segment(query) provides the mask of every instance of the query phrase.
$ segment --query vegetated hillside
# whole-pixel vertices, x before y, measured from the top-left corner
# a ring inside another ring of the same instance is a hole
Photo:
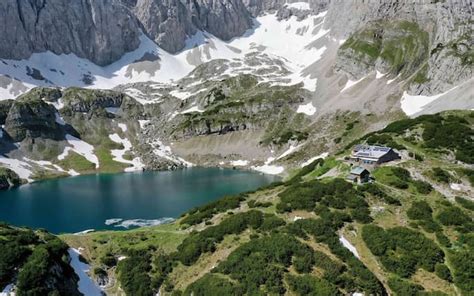
[[[319,159],[295,173],[291,178],[256,191],[228,197],[190,211],[172,224],[121,232],[100,232],[81,235],[64,235],[59,237],[71,246],[82,249],[82,254],[93,267],[91,276],[99,280],[111,295],[155,295],[158,291],[163,295],[333,295],[355,293],[370,295],[469,295],[474,292],[472,267],[474,263],[474,233],[473,168],[470,162],[474,124],[474,111],[437,114],[394,122],[381,131],[367,135],[355,142],[379,143],[396,147],[402,153],[402,160],[384,165],[372,171],[376,182],[357,187],[343,179],[351,167],[343,160],[349,150],[325,159]]]
[[[159,290],[164,294],[190,294],[199,295],[222,294],[303,294],[316,293],[334,295],[338,293],[362,292],[382,295],[390,291],[399,295],[416,295],[422,291],[469,295],[473,290],[468,267],[472,262],[472,200],[468,199],[472,192],[472,168],[464,162],[454,163],[454,158],[472,154],[468,148],[472,144],[473,112],[453,112],[399,121],[376,133],[372,133],[357,141],[391,145],[402,151],[403,161],[378,168],[373,173],[377,181],[373,184],[355,187],[341,179],[327,176],[343,177],[349,166],[343,162],[344,153],[324,160],[317,160],[287,181],[254,192],[226,198],[191,211],[174,224],[132,232],[130,244],[124,240],[125,234],[116,235],[110,232],[64,237],[73,245],[86,247],[85,255],[95,264],[119,280],[121,289],[131,295],[145,290],[151,294]],[[341,234],[356,247],[360,260],[345,248],[339,241]],[[103,264],[106,257],[128,256],[113,267]],[[462,191],[452,190],[453,184],[459,185]],[[110,289],[114,291],[119,288],[116,283]],[[447,128],[452,138],[442,131]]]
[[[79,279],[69,264],[68,245],[57,237],[42,230],[34,231],[26,229],[9,226],[2,223],[0,226],[0,290],[3,292],[5,287],[14,282],[16,295],[81,295],[77,289],[77,283]]]

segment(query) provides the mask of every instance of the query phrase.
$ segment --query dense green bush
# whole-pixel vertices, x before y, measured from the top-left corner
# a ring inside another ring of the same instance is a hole
[[[429,183],[424,181],[418,180],[413,180],[412,183],[416,189],[420,194],[429,194],[433,189],[432,185]]]
[[[240,285],[232,282],[218,275],[214,274],[207,274],[188,286],[185,291],[183,295],[196,296],[221,295],[244,295],[244,291]]]
[[[295,269],[298,273],[310,273],[312,270],[315,261],[314,254],[311,252],[307,252],[302,255],[302,256],[294,258],[293,263],[293,265]]]
[[[474,130],[458,117],[451,116],[440,122],[434,123],[432,122],[424,124],[424,131],[422,135],[426,147],[436,149],[445,148],[455,152],[456,159],[468,163],[474,163],[474,143],[471,139],[474,134]]]
[[[291,178],[288,182],[288,184],[292,184],[301,181],[301,178],[306,175],[310,173],[315,170],[318,166],[322,166],[324,164],[324,160],[323,158],[319,158],[315,160],[308,165],[304,166],[303,168],[299,170],[297,174]]]
[[[362,230],[362,238],[370,250],[374,255],[379,257],[382,264],[386,270],[397,274],[402,277],[409,277],[415,272],[417,268],[422,268],[430,272],[434,271],[435,264],[444,261],[444,252],[432,241],[419,232],[403,227],[397,227],[386,230],[380,227],[373,225],[365,225]]]
[[[21,296],[26,295],[79,295],[74,285],[77,278],[68,262],[68,246],[56,237],[45,232],[41,231],[34,232],[28,229],[14,228],[0,222],[0,291],[16,277],[17,295]],[[55,272],[50,272],[54,268]]]
[[[440,244],[441,245],[447,248],[451,247],[451,243],[448,237],[440,230],[435,233],[436,237],[436,238]]]
[[[300,259],[304,259],[313,258],[313,252],[311,248],[300,242],[295,238],[287,235],[274,233],[268,236],[253,240],[239,247],[229,255],[227,259],[216,268],[216,272],[219,272],[228,275],[233,279],[241,283],[246,293],[253,295],[260,292],[262,288],[268,293],[275,294],[281,294],[285,292],[283,281],[283,276],[285,269],[291,265],[294,260],[300,262]],[[301,266],[307,272],[311,266]]]
[[[255,208],[262,207],[267,208],[265,207],[269,207],[273,204],[270,202],[263,202],[252,200],[251,199],[248,203],[249,208]]]
[[[277,210],[280,212],[289,212],[295,210],[300,210],[313,211],[322,205],[323,206],[339,209],[350,209],[354,219],[362,223],[367,223],[371,221],[370,213],[368,204],[364,199],[364,194],[356,190],[352,184],[340,179],[334,179],[327,182],[323,182],[316,180],[300,183],[295,183],[290,186],[280,194],[280,203],[277,204]]]
[[[77,277],[66,259],[68,255],[67,251],[69,247],[63,242],[56,237],[48,234],[43,234],[43,243],[35,247],[18,274],[17,283],[17,295],[21,296],[28,295],[78,295],[77,291],[69,286],[67,282],[71,279],[77,280]],[[53,267],[58,272],[52,273],[51,271]]]
[[[362,230],[362,238],[366,243],[372,253],[376,256],[382,256],[386,253],[388,248],[393,248],[392,243],[386,232],[381,227],[374,225],[365,225]]]
[[[222,212],[239,207],[240,202],[244,200],[244,195],[236,195],[234,196],[228,196],[207,204],[203,206],[195,208],[188,212],[188,214],[181,220],[180,224],[195,225],[200,223],[205,220],[210,218],[217,213]]]
[[[160,254],[154,258],[153,263],[153,273],[154,277],[152,279],[152,285],[155,287],[159,287],[162,285],[166,278],[169,273],[173,270],[174,264],[173,258],[171,256],[164,254]]]
[[[373,183],[369,183],[359,187],[360,192],[365,192],[370,194],[375,197],[379,198],[389,204],[396,205],[400,206],[401,204],[399,200],[394,198],[390,196],[383,190],[377,185]]]
[[[463,291],[465,295],[470,295],[474,294],[474,267],[474,252],[471,248],[471,250],[464,250],[458,251],[454,253],[449,254],[449,259],[450,265],[452,269],[453,282]]]
[[[414,156],[415,160],[422,162],[424,161],[424,157],[420,154],[415,154]]]
[[[307,295],[330,296],[343,295],[336,287],[327,281],[310,275],[298,276],[289,275],[285,278],[291,290],[296,293],[296,295]]]
[[[18,291],[18,295],[47,295],[50,291],[47,287],[45,281],[48,275],[50,264],[49,266],[50,257],[49,253],[46,248],[40,246],[35,249],[24,266],[22,268],[18,275],[17,283]]]
[[[203,252],[214,252],[216,244],[222,241],[225,235],[234,234],[238,234],[250,227],[257,229],[260,227],[263,221],[263,213],[253,210],[248,212],[237,214],[230,216],[217,225],[209,227],[202,231],[197,233],[193,233],[188,237],[178,246],[178,250],[175,255],[176,258],[184,264],[189,266],[195,262]]]
[[[436,167],[432,169],[433,178],[434,177],[436,181],[443,183],[449,183],[451,178],[450,174],[441,168],[437,167]]]
[[[461,197],[455,197],[456,202],[460,204],[463,207],[471,211],[474,211],[474,201],[469,200]]]
[[[117,267],[118,278],[121,284],[121,286],[127,295],[148,296],[154,295],[157,287],[152,287],[152,280],[148,273],[152,270],[151,259],[151,255],[145,250],[131,250],[127,253],[128,257],[120,261]]]
[[[110,268],[116,266],[117,262],[117,261],[113,254],[109,253],[106,254],[100,258],[100,262],[104,265]]]
[[[378,145],[390,147],[395,149],[402,150],[407,149],[402,145],[401,145],[394,141],[391,135],[387,134],[376,134],[369,136],[367,139],[367,143],[371,145]]]
[[[432,213],[433,211],[430,205],[425,201],[415,201],[407,211],[407,215],[410,219],[415,220],[431,220],[432,218]]]
[[[394,277],[390,277],[388,281],[388,284],[390,288],[393,292],[395,296],[416,296],[420,295],[420,292],[424,290],[422,286],[408,282],[408,281]]]
[[[436,217],[437,220],[442,224],[446,226],[459,226],[468,223],[472,221],[472,219],[467,215],[459,208],[454,206],[450,206],[450,207],[443,209]]]
[[[450,282],[452,279],[451,273],[448,267],[444,264],[439,263],[435,265],[435,272],[438,277],[442,279]]]
[[[465,168],[467,169],[462,169],[462,173],[467,177],[472,187],[473,185],[474,187],[474,171],[473,169],[469,169]]]
[[[348,270],[341,275],[342,267],[338,265],[334,265],[335,270],[326,269],[324,278],[333,283],[348,289],[361,291],[362,290],[368,294],[381,295],[385,293],[383,286],[373,274],[352,253],[341,244],[336,232],[350,217],[343,213],[337,212],[325,212],[320,219],[305,219],[299,220],[287,226],[286,230],[297,236],[303,238],[312,235],[317,242],[325,243],[334,254],[347,264]],[[318,266],[321,256],[315,258],[316,266]],[[323,264],[327,266],[329,261],[325,259]]]
[[[474,131],[467,121],[461,117],[450,115],[444,117],[438,114],[432,115],[423,115],[413,119],[404,119],[390,124],[381,132],[389,133],[402,134],[411,129],[418,126],[423,126],[423,131],[422,135],[424,142],[424,147],[439,150],[442,149],[448,149],[455,153],[456,159],[468,163],[474,163],[474,143],[471,139],[474,134]]]
[[[286,222],[282,219],[272,214],[265,214],[263,222],[259,229],[263,231],[270,231],[275,229],[286,224]]]
[[[16,241],[9,241],[0,243],[0,291],[8,284],[10,284],[13,277],[15,273],[15,268],[22,265],[25,261],[27,257],[31,254],[31,249],[24,245],[23,245]]]
[[[324,253],[320,251],[314,251],[314,264],[316,268],[321,268],[324,272],[324,279],[325,279],[332,283],[338,283],[339,277],[346,269],[344,265],[332,259]]]
[[[412,205],[407,211],[407,215],[410,219],[414,220],[418,220],[418,224],[423,227],[424,230],[430,233],[437,232],[442,230],[440,225],[433,220],[432,215],[432,209],[429,204],[425,201],[416,201],[412,203]]]
[[[374,173],[379,181],[388,185],[401,189],[409,189],[409,184],[412,180],[409,171],[403,168],[399,167],[382,167],[377,170]]]

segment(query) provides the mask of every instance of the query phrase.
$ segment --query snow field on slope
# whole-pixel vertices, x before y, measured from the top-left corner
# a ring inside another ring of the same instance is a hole
[[[294,16],[286,20],[279,21],[275,14],[267,14],[254,19],[254,27],[246,32],[244,36],[235,38],[229,42],[225,42],[206,32],[198,32],[187,40],[185,49],[176,54],[170,54],[158,47],[154,42],[144,35],[140,37],[141,43],[138,49],[125,54],[121,59],[103,68],[94,64],[86,59],[80,58],[73,54],[65,54],[57,55],[50,52],[36,53],[26,60],[2,60],[6,63],[0,63],[0,74],[8,75],[22,81],[25,88],[29,89],[35,86],[50,86],[54,85],[65,87],[76,86],[80,87],[109,89],[122,84],[147,81],[151,81],[163,83],[172,83],[190,73],[198,63],[206,62],[211,60],[244,58],[247,53],[258,51],[283,60],[285,65],[292,74],[288,76],[292,84],[303,82],[306,88],[314,91],[316,80],[301,74],[302,70],[320,59],[326,48],[324,47],[318,49],[310,46],[312,42],[326,35],[329,31],[322,29],[325,12],[315,16],[310,16],[300,21]],[[36,80],[27,74],[26,67],[39,70],[45,80]],[[5,99],[16,97],[11,91],[12,83],[5,88],[0,88],[1,97]],[[152,63],[155,71],[136,70],[137,63]],[[146,54],[156,56],[158,60],[139,62]],[[91,86],[83,81],[86,77],[93,79]]]
[[[94,147],[91,145],[82,140],[75,137],[69,134],[66,135],[66,140],[72,147],[69,146],[64,149],[63,153],[58,156],[58,160],[62,160],[66,158],[70,151],[73,151],[81,155],[87,159],[89,161],[95,164],[96,168],[99,168],[99,162],[98,158],[94,153]]]

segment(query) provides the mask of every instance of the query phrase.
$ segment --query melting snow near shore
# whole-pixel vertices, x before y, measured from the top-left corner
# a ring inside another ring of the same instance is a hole
[[[102,292],[100,288],[96,284],[89,276],[88,274],[90,271],[90,267],[88,264],[81,262],[79,258],[80,254],[79,250],[71,248],[68,251],[71,260],[70,265],[74,269],[75,273],[79,276],[78,289],[82,294],[89,296],[102,296]]]

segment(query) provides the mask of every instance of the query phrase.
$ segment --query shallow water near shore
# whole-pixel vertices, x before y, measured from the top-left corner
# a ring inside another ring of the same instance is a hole
[[[168,222],[190,209],[217,199],[226,195],[235,194],[255,189],[280,179],[277,177],[248,171],[213,168],[190,168],[182,170],[161,172],[141,172],[133,173],[88,175],[37,182],[14,189],[0,192],[0,220],[15,225],[46,229],[54,233],[77,232],[92,229],[99,230],[110,229],[121,230],[133,227],[155,225]]]

